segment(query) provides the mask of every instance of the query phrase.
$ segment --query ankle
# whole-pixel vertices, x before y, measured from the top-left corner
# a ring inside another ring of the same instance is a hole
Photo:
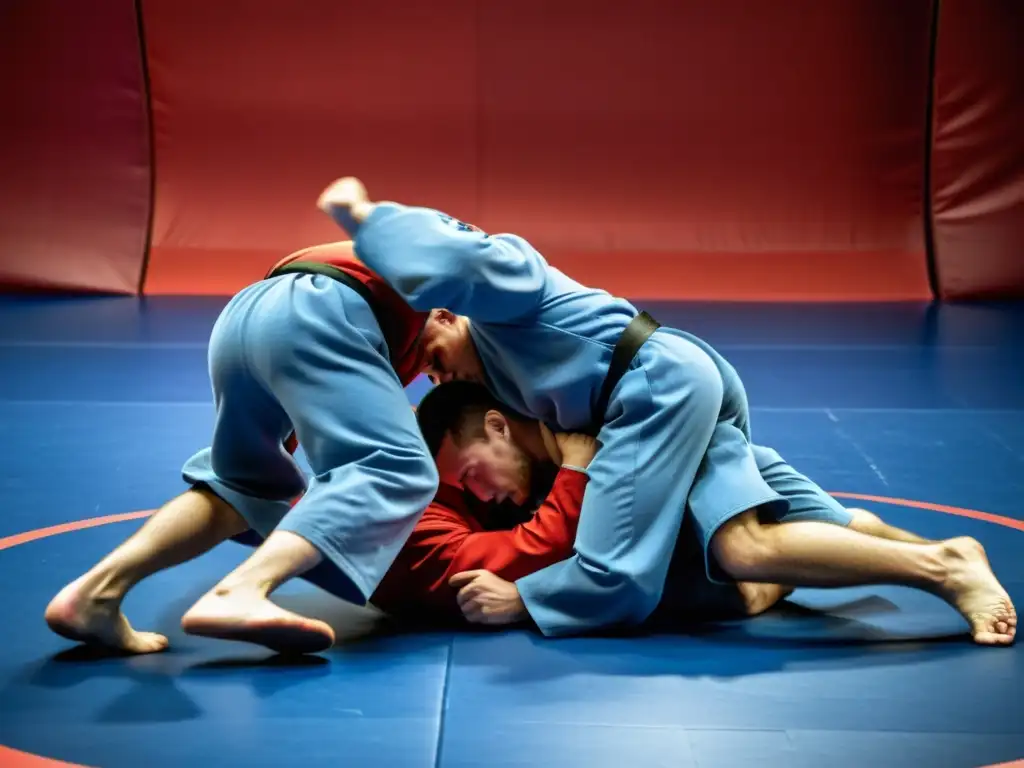
[[[211,590],[211,594],[224,598],[236,598],[242,596],[249,598],[267,599],[276,584],[270,579],[262,579],[251,576],[244,578],[240,578],[236,576],[229,576]]]
[[[940,591],[949,583],[951,571],[955,568],[955,553],[946,546],[944,541],[938,543],[920,545],[921,552],[920,565],[921,586],[932,592]]]
[[[114,568],[101,566],[83,576],[81,582],[82,591],[91,601],[115,607],[119,607],[134,582],[124,573]]]

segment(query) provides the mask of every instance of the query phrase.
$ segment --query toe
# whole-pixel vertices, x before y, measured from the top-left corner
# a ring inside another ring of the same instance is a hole
[[[1015,633],[1014,629],[1006,626],[1003,621],[979,619],[972,622],[972,637],[976,643],[984,645],[1008,645],[1013,643]]]
[[[136,652],[143,653],[153,653],[162,651],[167,649],[169,645],[167,637],[157,633],[145,632],[138,632],[135,635],[131,644]]]

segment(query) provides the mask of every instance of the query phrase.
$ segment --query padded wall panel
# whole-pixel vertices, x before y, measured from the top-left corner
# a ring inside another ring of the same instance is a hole
[[[356,174],[390,197],[454,209],[467,218],[475,217],[477,159],[475,139],[475,15],[472,1],[438,3],[341,3],[330,0],[250,0],[244,3],[197,0],[144,0],[154,108],[157,181],[152,255],[146,288],[148,293],[229,293],[262,276],[272,263],[296,248],[345,236],[314,207],[318,194],[337,175]]]
[[[141,51],[135,5],[132,0],[105,0],[95,3],[48,0],[11,0],[0,5],[0,102],[4,114],[0,122],[0,291],[46,290],[133,293],[139,289],[150,209],[150,148]]]
[[[942,298],[964,299],[1024,297],[1024,7],[1015,0],[941,0],[936,63],[932,169],[933,207],[936,268]]]
[[[634,0],[630,3],[526,0],[514,4],[481,3],[481,208],[484,227],[508,227],[529,235],[571,273],[629,295],[674,298],[748,299],[917,298],[928,296],[923,241],[923,172],[927,93],[929,1],[799,0],[762,4],[733,0]]]

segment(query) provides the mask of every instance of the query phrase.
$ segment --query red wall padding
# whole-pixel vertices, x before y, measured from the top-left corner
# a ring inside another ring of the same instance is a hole
[[[283,254],[309,244],[345,237],[314,205],[318,194],[339,174],[358,174],[376,194],[448,208],[469,219],[477,219],[476,50],[474,1],[353,3],[330,0],[250,0],[243,5],[204,0],[147,0],[143,5],[154,109],[157,183],[151,256],[146,289],[150,293],[227,293],[262,275]]]
[[[792,0],[767,4],[738,0],[634,0],[618,2],[524,0],[516,3],[480,3],[480,201],[484,228],[508,227],[527,234],[574,276],[631,296],[661,298],[815,299],[923,297],[929,292],[923,257],[922,201],[929,2],[918,0]]]
[[[13,0],[0,7],[0,161],[0,287],[134,292],[142,272],[147,233],[152,237],[145,289],[150,293],[229,293],[256,278],[288,250],[344,236],[313,207],[322,187],[339,174],[359,174],[375,197],[435,206],[494,231],[514,231],[529,237],[554,263],[585,282],[636,298],[760,300],[929,298],[925,245],[926,158],[931,158],[931,212],[940,294],[946,298],[1024,294],[1024,68],[1019,64],[1024,22],[1017,0],[785,0],[767,5],[740,0],[524,0],[511,4],[482,0],[396,1],[387,5],[329,0],[248,0],[243,4],[187,0],[141,0],[152,99],[146,99],[134,1],[94,3]],[[935,81],[928,72],[932,8],[941,7]],[[154,113],[152,169],[147,111]],[[151,171],[156,189],[150,225]]]
[[[941,0],[935,82],[935,115],[932,166],[933,211],[936,267],[942,298],[1024,297],[1024,9],[1019,0]]]
[[[58,0],[13,0],[0,5],[0,159],[0,288],[7,291],[30,289],[132,293],[138,291],[145,250],[150,202],[149,132],[135,7],[132,0],[104,0],[100,2],[69,2]]]
[[[251,0],[242,14],[229,4],[190,0],[146,0],[143,4],[155,115],[157,191],[148,293],[230,292],[259,275],[287,250],[341,235],[312,205],[324,184],[339,174],[360,174],[374,196],[436,206],[492,230],[513,230],[533,240],[553,262],[580,279],[633,297],[762,299],[921,298],[929,295],[922,243],[923,175],[930,0],[797,0],[768,4],[691,0],[459,2],[338,3],[333,0]]]

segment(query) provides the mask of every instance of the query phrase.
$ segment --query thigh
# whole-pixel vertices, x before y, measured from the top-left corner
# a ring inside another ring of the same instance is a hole
[[[706,553],[710,549],[712,538],[725,523],[748,511],[758,508],[771,508],[776,515],[785,514],[787,501],[766,479],[760,470],[754,448],[742,430],[729,421],[723,421],[717,424],[688,501],[694,534]],[[708,557],[708,576],[717,579],[721,578],[712,560]]]
[[[215,398],[216,413],[210,452],[211,467],[219,480],[240,492],[259,498],[277,500],[288,500],[303,492],[305,485],[304,475],[292,456],[284,447],[284,442],[291,429],[290,419],[277,399],[270,394],[244,363],[239,364],[226,356],[211,358],[211,376]]]
[[[582,506],[575,546],[578,561],[587,571],[614,575],[624,599],[633,600],[638,611],[652,610],[661,593],[673,548],[678,536],[692,482],[701,463],[721,408],[721,382],[709,360],[697,349],[683,343],[681,351],[673,349],[625,375],[609,406],[609,418],[598,437],[600,448],[588,468],[589,479]],[[614,599],[598,589],[592,597],[612,610]],[[604,611],[595,607],[595,616]]]
[[[262,336],[287,337],[288,344],[257,360],[256,367],[279,406],[286,424],[293,427],[315,476],[323,478],[336,469],[357,461],[370,462],[384,469],[395,461],[398,469],[405,460],[417,466],[428,452],[407,396],[388,359],[386,345],[374,315],[363,299],[349,288],[324,276],[299,276],[290,289],[291,312],[285,324],[262,330]]]
[[[289,345],[273,356],[265,373],[271,391],[284,410],[313,471],[306,492],[278,528],[302,535],[354,583],[353,601],[360,602],[374,590],[437,490],[437,472],[400,381],[388,362],[382,336],[370,309],[357,294],[327,278],[302,278],[292,291],[296,309],[288,327]]]
[[[283,448],[283,440],[290,430],[289,420],[279,402],[268,392],[252,369],[246,353],[247,339],[247,320],[265,287],[255,284],[234,297],[217,320],[210,338],[208,361],[216,412],[211,444],[188,459],[182,470],[186,482],[207,487],[234,507],[254,529],[265,535],[270,532],[288,511],[292,499],[304,491],[305,477],[292,456]]]
[[[668,333],[690,342],[703,351],[709,358],[717,370],[721,379],[723,391],[721,412],[719,421],[729,423],[738,430],[747,440],[751,439],[749,403],[745,387],[739,374],[733,365],[711,345],[702,339],[686,332],[671,329]]]

